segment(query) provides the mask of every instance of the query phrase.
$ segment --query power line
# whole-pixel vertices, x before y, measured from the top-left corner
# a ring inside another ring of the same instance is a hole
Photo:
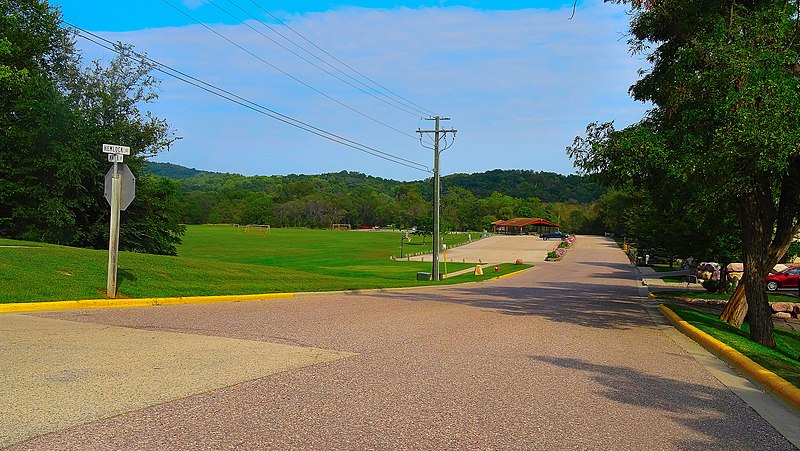
[[[224,10],[214,2],[208,1],[216,7],[255,31],[267,39],[289,52],[346,84],[388,105],[415,116],[431,114],[426,110],[421,108],[409,101],[401,102],[367,84],[328,62],[299,44],[248,11],[243,8],[232,0],[225,0],[230,4],[261,24],[268,29],[313,58],[356,83],[373,92],[366,91],[362,88],[354,85],[338,76],[323,68],[299,54],[251,27],[245,22],[228,12]],[[288,28],[288,25],[281,23]],[[271,15],[268,11],[264,10],[267,13]]]
[[[413,116],[418,116],[420,112],[416,112],[409,109],[403,105],[389,98],[393,103],[370,92],[344,79],[282,44],[264,33],[258,30],[214,2],[209,0],[208,3],[230,16],[271,42],[311,65],[343,83],[390,106]],[[292,41],[287,38],[264,22],[259,19],[230,0],[225,0],[229,3],[255,20],[259,22],[265,27],[279,35],[288,41],[324,64],[341,73],[345,76],[363,85],[363,83],[356,80],[351,76],[343,72]]]
[[[368,119],[403,135],[410,137],[416,141],[416,137],[407,133],[402,130],[390,125],[364,113],[325,93],[300,79],[278,67],[261,57],[204,23],[193,17],[193,16],[177,7],[167,0],[161,0],[166,4],[211,32],[270,67],[301,84],[334,102]]]
[[[426,113],[426,115],[435,116],[435,113],[414,103],[382,85],[344,62],[325,50],[309,39],[284,22],[272,13],[261,6],[253,0],[248,0],[253,4],[274,19],[280,24],[284,26],[305,41],[332,59],[360,76],[371,83],[377,86],[396,97],[416,107],[421,111]]]
[[[152,64],[156,70],[166,75],[263,115],[331,141],[402,166],[428,173],[431,171],[423,164],[394,155],[351,140],[278,112],[258,103],[242,97],[217,86],[199,79],[135,51],[131,51],[132,54]],[[115,47],[115,43],[94,33],[88,31],[63,20],[61,22],[75,30],[78,36],[103,48],[113,52],[121,56],[125,56],[119,49]]]

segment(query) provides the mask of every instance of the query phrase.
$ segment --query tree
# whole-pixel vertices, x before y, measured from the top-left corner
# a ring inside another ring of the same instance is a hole
[[[457,187],[450,187],[442,197],[441,204],[442,222],[447,222],[452,229],[462,231],[473,230],[477,230],[477,221],[473,220],[477,200],[471,192],[463,188]]]
[[[713,1],[674,0],[651,2],[631,1],[631,50],[645,54],[652,66],[630,90],[634,98],[654,105],[641,122],[617,132],[611,124],[589,125],[586,138],[577,138],[567,152],[584,172],[604,174],[620,185],[626,180],[647,190],[659,202],[671,196],[700,210],[703,205],[723,205],[735,213],[739,222],[745,271],[743,279],[752,340],[774,348],[773,328],[763,278],[785,252],[798,228],[800,205],[800,87],[800,42],[797,23],[798,1]],[[741,297],[734,295],[728,305],[734,306]]]
[[[156,99],[157,81],[149,74],[152,68],[127,47],[117,46],[120,56],[105,66],[95,62],[81,70],[80,58],[74,49],[72,33],[60,26],[60,14],[44,0],[0,0],[0,134],[0,236],[50,242],[67,245],[103,248],[107,246],[109,210],[103,198],[103,181],[108,165],[101,150],[102,143],[116,143],[130,146],[134,153],[126,161],[137,175],[141,173],[145,157],[154,155],[167,147],[174,138],[165,122],[139,110],[141,106]],[[132,223],[147,224],[147,233],[132,233],[131,227],[123,227],[120,248],[174,254],[184,228],[169,215],[164,215],[164,200],[178,201],[171,187],[152,178],[141,177],[135,207],[125,215]],[[152,236],[156,231],[170,236]]]

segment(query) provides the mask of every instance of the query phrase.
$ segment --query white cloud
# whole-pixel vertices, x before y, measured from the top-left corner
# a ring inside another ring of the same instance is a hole
[[[590,121],[616,119],[621,126],[639,119],[645,107],[628,98],[627,89],[635,80],[637,69],[646,63],[629,56],[622,32],[627,29],[626,17],[619,7],[601,4],[578,10],[575,19],[567,20],[572,10],[475,11],[464,7],[378,10],[351,8],[291,17],[285,20],[296,30],[360,71],[414,102],[454,119],[445,125],[459,128],[457,144],[442,157],[443,172],[478,172],[495,168],[517,168],[571,173],[572,167],[563,151]],[[413,135],[405,136],[344,108],[272,69],[199,26],[147,30],[113,35],[113,39],[131,42],[156,59],[284,113],[363,143],[428,165],[432,156],[413,139],[416,128],[431,126],[414,116],[394,109],[339,82],[279,48],[245,26],[213,26],[219,32],[314,87],[367,114]],[[350,170],[399,179],[419,179],[426,175],[328,142],[223,101],[174,80],[165,80],[160,101],[153,109],[176,127],[183,139],[159,159],[205,169],[255,174],[298,173]]]

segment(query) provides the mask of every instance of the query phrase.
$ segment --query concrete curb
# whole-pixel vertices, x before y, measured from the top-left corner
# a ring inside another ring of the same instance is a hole
[[[664,304],[660,304],[659,308],[666,317],[682,332],[712,353],[748,376],[752,380],[796,410],[800,412],[800,388],[796,387],[784,379],[753,361],[738,351],[714,338],[682,319]]]
[[[241,295],[206,296],[193,296],[169,298],[143,298],[121,299],[103,299],[68,301],[35,302],[23,303],[0,304],[0,313],[12,313],[46,311],[87,309],[108,308],[143,307],[148,306],[194,304],[224,302],[234,302],[255,301],[290,298],[294,297],[295,293],[273,293],[269,294]]]

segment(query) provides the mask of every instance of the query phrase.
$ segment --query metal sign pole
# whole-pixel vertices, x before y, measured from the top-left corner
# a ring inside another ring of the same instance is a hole
[[[120,172],[120,165],[123,161],[123,155],[130,155],[130,147],[110,144],[103,144],[102,148],[104,153],[108,154],[108,161],[113,163],[113,169],[106,176],[105,188],[106,192],[106,198],[111,206],[110,219],[109,246],[109,253],[107,283],[107,298],[116,298],[117,290],[117,277],[120,219],[120,211],[126,209],[135,194],[135,179],[126,166],[122,164],[122,170],[127,173],[126,179],[127,189],[126,200],[122,200],[122,176]]]
[[[113,170],[111,196],[111,212],[109,242],[109,254],[107,284],[107,296],[110,298],[116,298],[119,235],[120,223],[120,207],[121,189],[120,176],[118,168],[118,160],[122,159],[120,154],[115,160],[113,166]]]

